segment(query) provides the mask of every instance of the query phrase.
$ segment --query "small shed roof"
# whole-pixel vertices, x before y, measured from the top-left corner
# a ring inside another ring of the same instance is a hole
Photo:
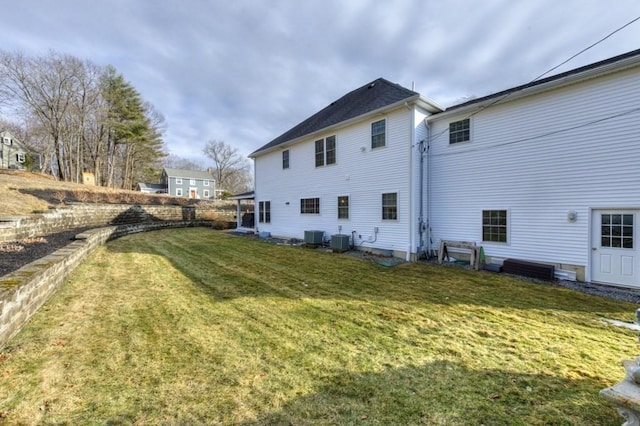
[[[253,200],[255,197],[255,191],[248,191],[250,192],[238,193],[240,194],[235,194],[227,198],[229,200]]]
[[[141,182],[137,184],[141,191],[153,191],[153,192],[162,190],[166,189],[166,186],[162,184],[150,183],[145,183]]]

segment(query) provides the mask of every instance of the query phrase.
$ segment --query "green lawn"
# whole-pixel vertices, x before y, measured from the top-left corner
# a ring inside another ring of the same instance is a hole
[[[391,268],[350,256],[265,243],[201,228],[151,232],[123,237],[96,250],[22,332],[0,352],[0,422],[15,424],[283,424],[467,424],[471,425],[558,424],[620,425],[624,419],[597,393],[625,376],[619,360],[638,355],[636,332],[604,324],[601,317],[632,321],[637,306],[484,272],[420,264],[405,264]]]

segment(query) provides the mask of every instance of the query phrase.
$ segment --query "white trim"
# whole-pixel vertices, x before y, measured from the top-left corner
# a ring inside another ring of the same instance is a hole
[[[183,184],[182,179],[183,178],[175,178],[175,184],[177,185],[181,185]]]

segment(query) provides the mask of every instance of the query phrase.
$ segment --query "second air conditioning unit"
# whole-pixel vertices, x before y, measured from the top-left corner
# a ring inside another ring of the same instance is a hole
[[[331,249],[335,252],[342,252],[350,250],[350,236],[343,234],[337,234],[331,236],[331,240],[330,245]]]

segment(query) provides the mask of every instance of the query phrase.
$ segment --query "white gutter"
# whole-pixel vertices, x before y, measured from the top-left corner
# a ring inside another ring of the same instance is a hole
[[[461,114],[478,109],[481,109],[496,103],[501,103],[503,98],[507,101],[511,101],[541,93],[562,87],[574,84],[616,72],[620,72],[640,65],[640,55],[628,58],[612,63],[589,69],[549,81],[545,83],[536,84],[511,92],[508,91],[516,88],[504,90],[505,94],[497,95],[502,92],[488,95],[486,100],[470,103],[469,105],[457,108],[448,109],[443,112],[434,114],[427,118],[428,122],[433,122],[439,119]]]
[[[252,153],[248,157],[254,159],[258,157],[290,146],[327,133],[336,131],[339,129],[372,117],[382,114],[390,113],[394,110],[407,105],[414,105],[419,103],[423,105],[428,112],[439,112],[445,109],[429,99],[418,94],[411,97],[386,106],[352,118],[301,136],[297,138],[286,141],[282,143],[261,151]]]

